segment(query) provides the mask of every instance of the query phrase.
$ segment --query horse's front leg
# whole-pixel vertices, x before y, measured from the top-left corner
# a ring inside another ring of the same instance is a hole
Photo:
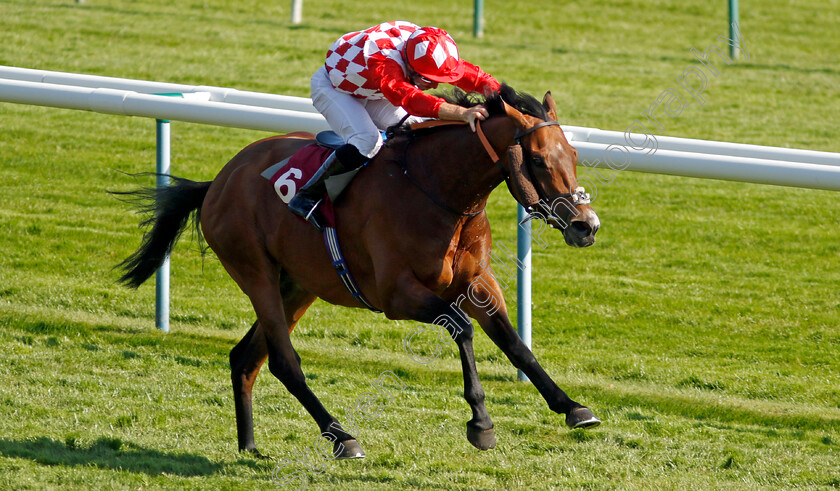
[[[478,321],[481,327],[510,360],[514,366],[524,372],[547,402],[550,409],[566,416],[566,424],[571,428],[584,428],[596,426],[601,423],[589,409],[571,399],[550,377],[541,366],[531,351],[523,342],[510,322],[501,289],[492,274],[486,271],[469,284],[469,301],[463,302],[463,306],[470,316]]]
[[[496,441],[494,427],[485,405],[485,394],[477,373],[473,348],[473,323],[467,322],[460,334],[454,337],[458,346],[464,380],[464,396],[472,411],[472,419],[467,422],[467,435],[468,441],[480,450],[487,450],[495,447]]]
[[[481,450],[487,450],[495,447],[496,442],[493,423],[485,406],[485,394],[477,373],[472,343],[474,331],[473,325],[465,313],[455,305],[446,302],[429,290],[412,276],[407,275],[398,282],[398,294],[391,296],[392,300],[386,313],[392,318],[407,318],[445,328],[447,335],[454,338],[458,347],[464,380],[464,397],[472,411],[472,418],[467,423],[467,439],[472,445]],[[416,362],[424,364],[429,363],[433,358],[419,357],[411,351],[411,340],[418,331],[414,330],[406,339],[406,351]]]

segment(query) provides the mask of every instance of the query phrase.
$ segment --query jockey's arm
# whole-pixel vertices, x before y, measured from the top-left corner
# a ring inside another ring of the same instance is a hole
[[[464,74],[461,79],[452,84],[467,92],[479,92],[486,96],[500,89],[500,83],[492,76],[485,72],[479,67],[464,60],[463,63],[465,69]]]
[[[379,80],[380,90],[388,101],[397,106],[403,107],[409,114],[424,117],[435,117],[445,120],[451,120],[468,122],[472,130],[475,131],[475,121],[485,119],[490,115],[482,105],[466,108],[449,103],[438,97],[426,94],[408,81],[403,73],[402,68],[396,62],[386,59],[371,59],[371,63]],[[458,81],[460,85],[472,89],[471,85],[488,82],[482,77],[478,77],[482,79]],[[474,78],[477,73],[473,73]],[[490,80],[495,81],[490,76]]]

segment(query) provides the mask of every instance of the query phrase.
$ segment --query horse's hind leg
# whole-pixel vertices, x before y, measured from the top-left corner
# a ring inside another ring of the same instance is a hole
[[[308,386],[301,368],[300,359],[293,347],[290,338],[290,329],[293,325],[287,320],[296,313],[290,306],[287,310],[279,281],[280,273],[276,264],[267,256],[262,248],[255,244],[244,244],[241,236],[236,248],[213,247],[220,260],[233,278],[251,301],[258,318],[259,330],[263,333],[267,352],[269,370],[305,408],[317,423],[323,435],[334,442],[334,455],[338,458],[350,458],[363,457],[364,453],[355,438],[344,430],[337,421],[324,407]],[[228,256],[225,252],[235,250],[236,254]],[[245,437],[245,444],[249,443]]]
[[[243,338],[230,353],[231,377],[234,394],[239,450],[249,452],[261,458],[265,457],[257,450],[254,439],[252,403],[252,388],[261,367],[268,355],[268,348],[265,335],[257,321]],[[287,325],[290,333],[298,321],[316,297],[302,289],[287,276],[281,276],[280,285]]]
[[[259,327],[259,321],[256,321],[243,339],[233,348],[230,354],[231,376],[233,388],[239,450],[249,452],[261,458],[264,456],[257,450],[254,439],[252,404],[252,389],[258,373],[268,354],[265,338]]]

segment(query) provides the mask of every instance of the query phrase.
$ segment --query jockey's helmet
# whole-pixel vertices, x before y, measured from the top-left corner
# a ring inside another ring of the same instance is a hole
[[[463,76],[465,68],[459,56],[457,46],[453,39],[445,30],[433,27],[422,27],[411,34],[405,45],[404,57],[410,68],[422,76],[435,82],[450,83],[457,81]]]

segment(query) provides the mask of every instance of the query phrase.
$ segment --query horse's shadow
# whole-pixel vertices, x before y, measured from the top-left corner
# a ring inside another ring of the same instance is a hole
[[[20,440],[0,439],[0,455],[8,457],[29,459],[43,465],[53,466],[57,465],[74,467],[92,465],[104,469],[110,469],[155,475],[164,473],[181,476],[205,476],[214,474],[222,470],[223,465],[211,461],[204,457],[188,454],[167,453],[145,448],[113,438],[100,438],[90,446],[79,446],[70,438],[66,443],[45,437],[35,439]]]

